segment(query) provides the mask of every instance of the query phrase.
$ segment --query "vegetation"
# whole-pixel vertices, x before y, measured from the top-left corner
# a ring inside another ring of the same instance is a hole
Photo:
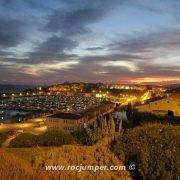
[[[71,135],[71,134],[63,132],[64,131],[56,130],[51,130],[39,135],[35,135],[27,133],[25,133],[21,134],[10,142],[10,147],[18,148],[23,147],[28,147],[45,146],[60,146],[66,144],[74,144],[75,141]]]
[[[73,138],[70,133],[67,133],[63,131],[57,130],[50,130],[46,132],[41,135],[38,136],[38,145],[41,146],[60,146],[66,144],[74,144],[75,142]]]
[[[111,152],[114,152],[117,157],[124,162],[125,162],[125,155],[123,149],[122,137],[123,138],[120,134],[118,137],[114,139],[111,143],[111,147],[109,148],[113,151]]]
[[[62,165],[67,167],[69,165],[75,166],[84,165],[97,166],[95,165],[105,166],[109,167],[113,165],[116,166],[124,166],[123,162],[118,159],[109,149],[110,138],[105,138],[93,146],[68,145],[64,145],[60,147],[50,147],[28,148],[8,148],[6,151],[6,155],[3,160],[6,161],[6,157],[10,161],[8,157],[13,157],[10,164],[6,163],[6,169],[2,170],[7,173],[7,169],[12,170],[15,176],[21,175],[19,171],[22,167],[22,179],[31,179],[24,176],[24,169],[29,169],[30,177],[32,177],[32,174],[36,173],[37,180],[42,178],[38,177],[40,173],[46,173],[45,179],[114,179],[127,180],[131,179],[128,171],[124,170],[111,171],[107,170],[98,171],[94,172],[89,170],[85,171],[77,172],[76,170],[62,171],[45,171],[45,165]],[[5,174],[7,175],[0,178],[2,178],[7,180],[8,174]],[[0,168],[0,172],[3,167],[1,163]],[[15,157],[18,161],[16,165],[15,161]]]
[[[31,180],[36,180],[36,179],[41,180],[48,179],[45,177],[47,177],[43,171],[36,171],[32,168],[31,164],[26,161],[23,159],[14,155],[13,153],[8,153],[7,150],[1,148],[0,151],[0,179],[4,180],[8,180],[12,179],[16,180],[20,179]],[[30,156],[30,155],[31,154],[27,155]]]
[[[93,145],[105,137],[109,137],[113,140],[115,136],[121,133],[122,127],[122,120],[120,119],[114,120],[111,114],[109,117],[102,116],[98,116],[94,121],[93,125],[87,127],[79,131],[73,132],[72,134],[75,139],[79,144],[88,145]]]
[[[10,142],[10,147],[15,147],[13,148],[22,147],[33,147],[37,146],[38,142],[38,137],[35,135],[28,133],[23,133],[21,134],[14,139]]]
[[[87,126],[87,127],[80,130],[72,133],[72,134],[59,130],[50,130],[42,134],[38,135],[34,135],[26,133],[24,133],[20,135],[11,141],[10,146],[11,147],[26,147],[47,146],[60,146],[66,144],[74,144],[75,142],[84,145],[93,145],[105,137],[110,137],[113,139],[116,135],[117,134],[121,133],[122,127],[122,120],[120,119],[114,120],[111,114],[109,117],[102,116],[98,116],[94,121],[93,125]]]
[[[178,158],[180,131],[179,125],[172,125],[165,120],[166,123],[162,124],[161,121],[164,122],[161,117],[148,113],[139,113],[128,106],[126,110],[130,123],[125,124],[121,119],[114,119],[112,115],[105,116],[97,115],[97,117],[92,124],[79,131],[73,132],[72,134],[57,130],[48,131],[40,135],[24,134],[19,135],[19,136],[11,141],[10,147],[39,147],[37,148],[25,148],[17,149],[9,148],[7,151],[20,158],[24,159],[30,163],[33,168],[36,169],[36,173],[40,173],[44,169],[45,165],[52,165],[56,164],[67,165],[78,165],[82,164],[93,165],[114,165],[125,164],[127,169],[131,163],[135,164],[135,170],[131,171],[133,179],[147,179],[151,180],[162,179],[177,179],[180,172]],[[62,177],[67,179],[74,177],[83,179],[84,178],[107,178],[116,179],[120,176],[124,179],[129,179],[129,174],[125,171],[104,171],[96,173],[88,172],[78,173],[73,171],[73,172],[62,171],[56,172],[50,171],[45,175],[49,178],[57,178]],[[53,146],[63,146],[58,148]],[[3,167],[0,166],[0,172]],[[148,120],[152,123],[147,123]],[[47,146],[46,148],[42,146]]]
[[[27,111],[27,112],[21,109],[17,109],[21,112],[25,112],[24,114],[22,113],[18,113],[15,115],[11,117],[11,123],[20,123],[25,122],[25,121],[33,118],[40,117],[45,114],[46,114],[50,113],[48,111],[40,110],[42,109],[36,110]]]
[[[5,141],[8,135],[8,132],[1,132],[0,135],[0,147],[1,147],[3,142]]]
[[[145,124],[143,126],[137,127],[133,129],[127,130],[123,138],[123,147],[126,159],[126,164],[135,163],[136,169],[133,173],[134,178],[139,179],[149,179],[153,180],[158,179],[174,179],[178,178],[179,167],[178,164],[179,155],[178,152],[179,148],[180,130],[179,126],[165,125],[157,123]],[[117,143],[113,150],[117,153],[120,153],[122,148],[121,144]],[[120,150],[117,152],[116,149]]]

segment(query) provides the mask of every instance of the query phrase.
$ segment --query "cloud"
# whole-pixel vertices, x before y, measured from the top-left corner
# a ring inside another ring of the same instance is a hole
[[[161,1],[157,0],[129,0],[124,3],[126,3],[130,6],[134,6],[138,8],[139,9],[143,9],[150,12],[157,14],[164,14],[165,12],[165,10],[166,8],[162,6]]]
[[[0,19],[0,48],[6,48],[13,47],[17,45],[23,41],[25,34],[23,29],[24,23],[18,20],[6,19]]]
[[[5,57],[9,56],[13,56],[15,54],[12,52],[0,50],[0,58],[3,57],[7,58]]]
[[[121,3],[123,1],[121,0],[114,0],[113,2],[109,0],[94,0],[90,1],[86,0],[73,1],[69,0],[65,0],[62,2],[66,2],[67,8],[62,9],[60,8],[56,10],[50,15],[47,17],[48,22],[45,27],[45,29],[51,32],[60,32],[66,35],[72,36],[75,35],[81,35],[87,33],[91,31],[88,26],[88,25],[96,22],[100,20],[116,7],[116,5]]]
[[[32,64],[27,64],[22,62],[20,63],[15,62],[11,61],[0,61],[0,66],[1,66],[7,69],[7,70],[12,68],[13,69],[17,69],[15,70],[19,73],[28,74],[26,75],[40,76],[46,73],[54,73],[57,69],[57,71],[62,70],[69,70],[74,66],[78,65],[79,63],[80,62],[76,60],[73,60],[69,61],[65,61],[61,62],[57,61],[54,61],[50,63],[40,63],[35,66]]]
[[[129,39],[127,36],[127,40],[121,41],[119,42],[117,41],[111,44],[110,47],[111,50],[120,50],[131,53],[137,53],[150,52],[154,52],[158,50],[159,52],[162,51],[166,50],[166,52],[175,50],[176,51],[180,49],[180,29],[164,29],[154,32],[147,32],[144,34],[138,35],[141,33],[138,33],[132,37],[130,35]]]
[[[127,61],[103,61],[99,63],[101,66],[105,66],[106,68],[106,66],[111,67],[122,67],[126,68],[130,71],[134,72],[138,70],[138,68],[135,62]]]
[[[157,2],[138,0],[134,1],[130,0],[80,0],[76,1],[72,0],[47,0],[47,2],[33,0],[28,2],[20,0],[15,1],[11,0],[2,0],[0,4],[0,76],[5,80],[23,82],[23,80],[31,83],[32,81],[54,83],[67,80],[86,81],[101,81],[110,82],[131,81],[131,79],[147,80],[148,77],[153,79],[163,77],[168,78],[172,80],[179,77],[180,58],[180,32],[179,25],[175,24],[170,28],[173,23],[168,21],[172,18],[174,22],[175,15],[179,14],[178,3],[166,3],[170,5],[166,8],[160,6],[162,1],[155,1]],[[134,11],[138,10],[140,15],[144,12],[151,22],[150,25],[161,21],[154,21],[153,17],[162,18],[162,27],[149,27],[144,21],[138,22],[131,16]],[[121,30],[121,21],[127,20],[127,28],[126,23],[122,22],[123,25]],[[107,43],[111,42],[111,38],[115,39],[107,47]],[[134,32],[134,27],[139,32]],[[122,34],[127,29],[126,35]],[[167,26],[164,24],[167,19]],[[179,19],[180,15],[175,18]],[[124,3],[122,8],[121,3]]]
[[[110,60],[115,61],[120,60],[124,61],[129,60],[133,61],[134,60],[139,60],[146,59],[146,57],[143,57],[139,55],[134,55],[130,53],[114,54],[113,52],[109,52],[111,53],[103,55],[98,55],[84,56],[80,59],[86,61],[108,61]]]
[[[52,75],[55,71],[64,70],[69,70],[75,66],[79,64],[79,62],[74,60],[70,61],[66,61],[62,62],[54,61],[50,64],[51,63],[42,63],[38,64],[34,67],[35,66],[29,65],[30,66],[24,65],[24,68],[22,64],[22,68],[25,73],[28,74],[36,76],[40,76],[42,75],[42,76],[46,73],[51,74],[52,72]]]
[[[86,50],[91,51],[105,50],[104,49],[104,47],[89,47],[91,48],[86,48]]]
[[[58,59],[63,60],[69,58],[75,57],[75,55],[71,54],[68,55],[66,52],[66,51],[70,51],[79,45],[78,44],[76,41],[75,41],[71,39],[63,37],[53,36],[51,37],[37,46],[35,49],[35,51],[31,52],[28,54],[30,59],[35,62],[37,61],[38,62],[44,60],[51,60]]]

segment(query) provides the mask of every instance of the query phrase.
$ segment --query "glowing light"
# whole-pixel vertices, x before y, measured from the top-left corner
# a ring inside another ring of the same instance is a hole
[[[102,94],[98,94],[100,93],[96,94],[96,98],[102,98],[103,97]]]
[[[141,97],[141,100],[143,104],[146,100],[147,100],[151,98],[151,93],[148,91],[144,93]]]
[[[180,82],[180,77],[153,77],[151,78],[147,77],[143,77],[145,78],[140,78],[132,80],[130,81],[133,83],[164,83],[173,81],[176,82]]]

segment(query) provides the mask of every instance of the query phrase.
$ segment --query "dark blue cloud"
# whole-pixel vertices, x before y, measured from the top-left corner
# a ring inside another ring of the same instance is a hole
[[[70,51],[76,47],[78,46],[78,44],[77,42],[72,40],[68,38],[55,36],[53,36],[51,37],[45,41],[41,43],[38,47],[36,47],[34,51],[29,53],[29,57],[32,59],[48,59],[61,58],[63,59],[67,57],[71,57],[73,55],[68,56],[67,54],[66,56],[66,51]]]
[[[120,0],[114,0],[113,2],[110,0],[94,0],[90,1],[86,0],[73,1],[69,0],[64,0],[64,2],[68,4],[66,8],[62,10],[61,8],[56,10],[50,15],[47,17],[48,22],[45,27],[48,31],[53,32],[60,32],[66,35],[71,35],[69,36],[76,35],[81,35],[90,32],[90,30],[88,27],[88,25],[96,22],[103,18],[119,4],[124,1]]]
[[[49,83],[59,79],[59,76],[67,80],[74,78],[77,80],[104,80],[111,79],[115,81],[120,77],[124,78],[150,76],[163,76],[163,74],[173,76],[178,76],[178,71],[180,66],[177,60],[180,55],[180,26],[179,21],[180,13],[179,6],[180,1],[176,0],[171,1],[151,0],[153,1],[133,0],[46,0],[0,0],[0,76],[9,81],[13,79],[21,82],[26,81],[31,83],[33,74],[29,75],[21,70],[21,66],[25,70],[33,71],[32,68],[44,63],[47,69],[50,64],[68,61],[68,60],[77,61],[77,65],[70,69],[59,69],[51,71],[51,77],[42,67],[39,69],[46,73],[36,79],[38,83],[43,79],[49,78]],[[99,66],[104,63],[109,62],[113,63],[119,60],[119,66]],[[127,63],[137,66],[138,71],[130,71],[128,66],[122,66]],[[167,66],[165,60],[169,63]],[[121,61],[123,62],[121,67]]]
[[[109,45],[109,48],[112,50],[122,50],[131,53],[149,52],[156,51],[158,48],[160,53],[162,51],[165,53],[170,50],[174,50],[179,51],[180,49],[180,29],[168,28],[164,28],[166,29],[161,29],[158,31],[152,32],[138,33],[133,36],[126,37],[126,40],[122,41],[123,40],[117,40],[113,43]]]
[[[21,42],[23,40],[25,33],[23,28],[24,24],[23,22],[17,20],[7,19],[0,19],[0,47],[2,48],[6,48],[15,46]]]

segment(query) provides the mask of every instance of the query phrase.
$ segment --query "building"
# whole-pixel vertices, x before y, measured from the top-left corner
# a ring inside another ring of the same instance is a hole
[[[82,83],[66,83],[62,84],[59,84],[48,87],[50,88],[48,89],[51,94],[58,94],[73,95],[75,93],[80,92],[82,93],[84,88],[84,84]]]
[[[59,112],[61,113],[54,114],[46,117],[45,122],[45,123],[49,130],[50,129],[59,129],[63,130],[74,131],[80,129],[82,126],[83,128],[84,123],[83,118],[82,116],[78,114],[67,113]]]
[[[126,111],[122,110],[118,110],[113,113],[115,119],[122,119],[123,121],[127,121],[128,120]]]
[[[180,116],[180,95],[178,94],[174,95],[173,95],[164,99],[159,100],[147,103],[147,104],[136,106],[136,109],[140,112],[148,112],[160,115],[166,115],[169,113],[167,112],[172,112],[174,116]]]
[[[87,126],[93,123],[98,114],[105,115],[112,112],[114,110],[115,104],[111,104],[113,103],[109,104],[104,104],[97,107],[92,108],[81,112],[82,113],[77,114],[73,113],[66,113],[60,112],[46,117],[45,120],[45,125],[46,125],[48,129],[59,129],[67,131],[75,131]]]

